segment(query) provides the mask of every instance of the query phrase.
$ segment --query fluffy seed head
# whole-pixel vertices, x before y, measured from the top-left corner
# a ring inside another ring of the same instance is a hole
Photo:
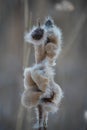
[[[26,42],[31,43],[35,45],[39,45],[44,44],[44,41],[46,41],[47,37],[46,33],[43,26],[36,26],[32,28],[33,29],[29,31],[31,32],[26,33],[24,38]]]
[[[53,27],[54,23],[54,21],[49,17],[48,17],[45,22],[45,26],[49,28],[49,27]]]
[[[34,29],[34,33],[33,31],[32,34],[31,34],[33,39],[38,40],[39,40],[43,37],[44,33],[44,30],[39,27],[35,30]]]

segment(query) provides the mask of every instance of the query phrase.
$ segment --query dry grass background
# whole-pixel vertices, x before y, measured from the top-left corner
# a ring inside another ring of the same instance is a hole
[[[63,10],[59,11],[60,10],[55,9],[55,5],[63,0],[28,0],[29,8],[29,15],[32,11],[32,19],[31,23],[36,25],[36,20],[39,16],[42,22],[46,16],[51,15],[54,19],[55,23],[62,29],[63,35],[63,47],[62,52],[57,62],[56,70],[56,74],[55,78],[56,82],[60,84],[64,92],[64,98],[61,104],[59,112],[53,116],[54,115],[50,115],[49,121],[49,125],[48,130],[86,130],[87,125],[84,119],[84,111],[87,110],[87,35],[87,0],[69,0],[74,6],[75,10],[71,11],[67,10]],[[23,69],[24,43],[23,36],[24,38],[25,24],[24,5],[25,1],[21,0],[1,0],[0,3],[0,130],[32,130],[32,123],[35,121],[34,110],[30,111],[23,108],[23,112],[20,112],[20,105],[21,95],[23,91]],[[34,51],[32,45],[31,47],[31,52],[28,60],[26,60],[30,66],[34,63]],[[28,51],[26,51],[24,59],[27,59]],[[27,50],[30,46],[27,44]],[[31,115],[32,112],[32,117]]]

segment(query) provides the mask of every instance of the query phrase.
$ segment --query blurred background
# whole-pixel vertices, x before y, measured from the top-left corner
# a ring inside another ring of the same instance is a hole
[[[35,121],[35,114],[34,110],[28,110],[24,108],[21,104],[21,95],[23,91],[23,68],[27,66],[31,66],[34,62],[34,52],[33,47],[28,44],[24,45],[24,32],[31,27],[36,24],[37,18],[40,18],[42,23],[46,16],[52,16],[56,24],[62,29],[63,37],[63,42],[62,51],[57,61],[56,70],[55,81],[60,85],[64,92],[64,97],[61,103],[58,113],[49,116],[48,126],[48,130],[87,130],[87,0],[35,0],[0,0],[0,61],[0,118],[0,130],[33,130],[32,126]],[[29,17],[29,28],[26,24],[27,16]],[[27,13],[28,16],[24,15]]]

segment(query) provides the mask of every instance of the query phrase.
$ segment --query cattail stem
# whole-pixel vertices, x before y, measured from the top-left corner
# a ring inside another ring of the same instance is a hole
[[[38,17],[37,22],[38,27],[40,27],[40,17],[39,19]]]
[[[47,130],[46,126],[45,128],[44,126],[43,130]]]
[[[42,106],[40,104],[36,107],[38,107],[39,116],[38,114],[39,118],[39,126],[38,130],[41,130],[40,123],[41,125],[41,121],[43,117],[42,116],[43,112],[42,114]]]
[[[43,129],[46,130],[48,129],[46,128],[47,126],[46,127],[47,123],[48,113],[44,113],[43,108],[43,106],[39,104],[37,108],[38,108],[39,116],[39,126],[38,130],[41,130],[41,125],[43,122]],[[46,114],[46,115],[45,116],[45,114]]]

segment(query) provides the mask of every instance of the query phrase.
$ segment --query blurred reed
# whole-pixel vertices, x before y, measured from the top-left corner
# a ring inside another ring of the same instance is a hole
[[[29,10],[29,5],[28,0],[25,0],[24,3],[24,19],[25,25],[24,23],[25,28],[24,26],[25,30],[24,31],[25,33],[30,30],[28,29],[31,28],[32,24],[31,21],[32,23],[32,14]],[[30,52],[31,48],[29,44],[27,44],[24,40],[23,51],[23,70],[24,68],[29,66],[29,60]],[[19,109],[17,118],[16,129],[17,130],[22,130],[24,116],[25,114],[25,109],[20,102]],[[30,112],[29,115],[30,117]]]

